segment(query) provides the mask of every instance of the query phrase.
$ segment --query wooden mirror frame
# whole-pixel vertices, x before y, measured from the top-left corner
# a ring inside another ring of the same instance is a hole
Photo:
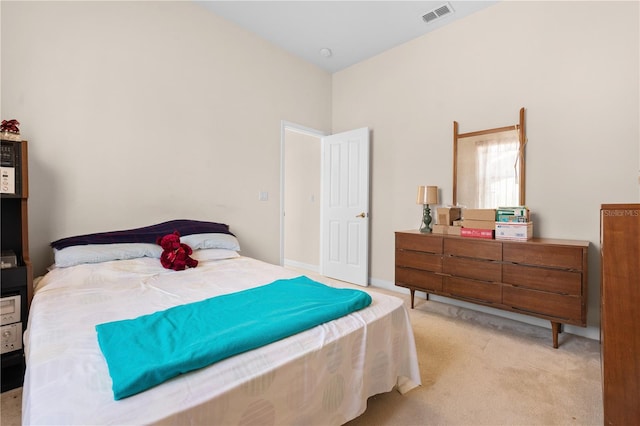
[[[519,198],[518,206],[525,206],[525,147],[526,143],[525,124],[525,108],[521,108],[519,116],[519,124],[515,125],[498,128],[484,130],[466,133],[458,134],[458,122],[453,121],[453,206],[458,206],[458,198],[457,194],[458,188],[458,151],[460,139],[471,137],[476,137],[482,135],[489,135],[494,133],[498,133],[515,130],[518,131],[518,140],[519,144],[518,151]],[[479,206],[464,206],[470,208],[476,208]],[[497,208],[502,206],[494,206]]]

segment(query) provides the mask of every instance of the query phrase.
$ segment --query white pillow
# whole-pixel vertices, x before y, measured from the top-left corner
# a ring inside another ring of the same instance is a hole
[[[55,267],[66,267],[73,266],[84,263],[97,263],[115,260],[121,260],[145,257],[160,258],[163,249],[159,245],[143,243],[116,243],[112,244],[95,244],[71,246],[59,250],[54,248]]]
[[[189,245],[193,250],[206,249],[225,249],[229,250],[240,251],[240,246],[236,237],[230,234],[218,233],[202,233],[200,234],[194,234],[182,236],[180,238],[180,242]]]
[[[223,249],[201,249],[193,252],[191,257],[199,261],[218,260],[240,257],[240,256],[237,252],[233,250]]]

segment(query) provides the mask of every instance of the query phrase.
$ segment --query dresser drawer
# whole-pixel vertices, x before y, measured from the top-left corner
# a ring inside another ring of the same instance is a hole
[[[396,235],[396,249],[400,249],[425,252],[437,254],[442,254],[443,237],[439,236],[434,236],[431,234],[422,234],[400,233],[399,231]]]
[[[443,272],[450,275],[492,282],[501,282],[501,274],[502,276],[501,264],[497,262],[482,260],[476,260],[468,258],[445,256],[443,260]]]
[[[397,266],[404,267],[408,267],[427,271],[438,272],[442,272],[442,256],[438,254],[434,254],[422,252],[402,250],[396,250],[396,256],[395,261]]]
[[[502,245],[500,242],[483,240],[470,238],[449,238],[444,241],[444,253],[450,255],[490,260],[502,260]]]
[[[580,272],[527,266],[511,264],[503,264],[502,269],[502,279],[503,283],[560,294],[578,296],[582,296],[582,273]]]
[[[462,278],[444,276],[443,291],[452,295],[468,299],[490,303],[500,303],[502,294],[501,285],[494,283],[490,283]]]
[[[516,243],[505,243],[503,245],[503,261],[529,265],[537,265],[576,270],[582,270],[583,264],[583,249],[580,247],[556,246]]]
[[[582,318],[582,298],[574,296],[561,295],[522,288],[518,288],[505,285],[503,287],[503,304],[515,309],[524,311],[531,313],[541,314],[581,325],[585,325],[586,318]]]
[[[442,276],[431,272],[422,271],[408,268],[396,267],[395,272],[395,285],[413,288],[440,292],[442,289]]]

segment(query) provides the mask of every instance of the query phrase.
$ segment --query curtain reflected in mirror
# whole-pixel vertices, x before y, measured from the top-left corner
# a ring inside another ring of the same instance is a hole
[[[511,126],[468,133],[458,134],[458,123],[454,121],[454,164],[453,205],[465,208],[479,208],[494,209],[499,207],[524,205],[525,201],[524,192],[524,149],[526,139],[524,133],[524,107],[520,111],[520,124]]]
[[[475,136],[459,139],[458,144],[458,179],[463,185],[458,188],[458,204],[465,207],[482,208],[495,208],[499,206],[512,206],[519,205],[519,171],[518,167],[519,157],[519,139],[515,128],[509,131]]]

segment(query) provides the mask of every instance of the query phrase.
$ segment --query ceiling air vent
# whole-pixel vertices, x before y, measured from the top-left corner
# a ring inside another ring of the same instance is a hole
[[[438,19],[449,14],[453,13],[453,9],[449,3],[446,3],[428,12],[421,17],[427,23],[433,22],[433,21]]]

